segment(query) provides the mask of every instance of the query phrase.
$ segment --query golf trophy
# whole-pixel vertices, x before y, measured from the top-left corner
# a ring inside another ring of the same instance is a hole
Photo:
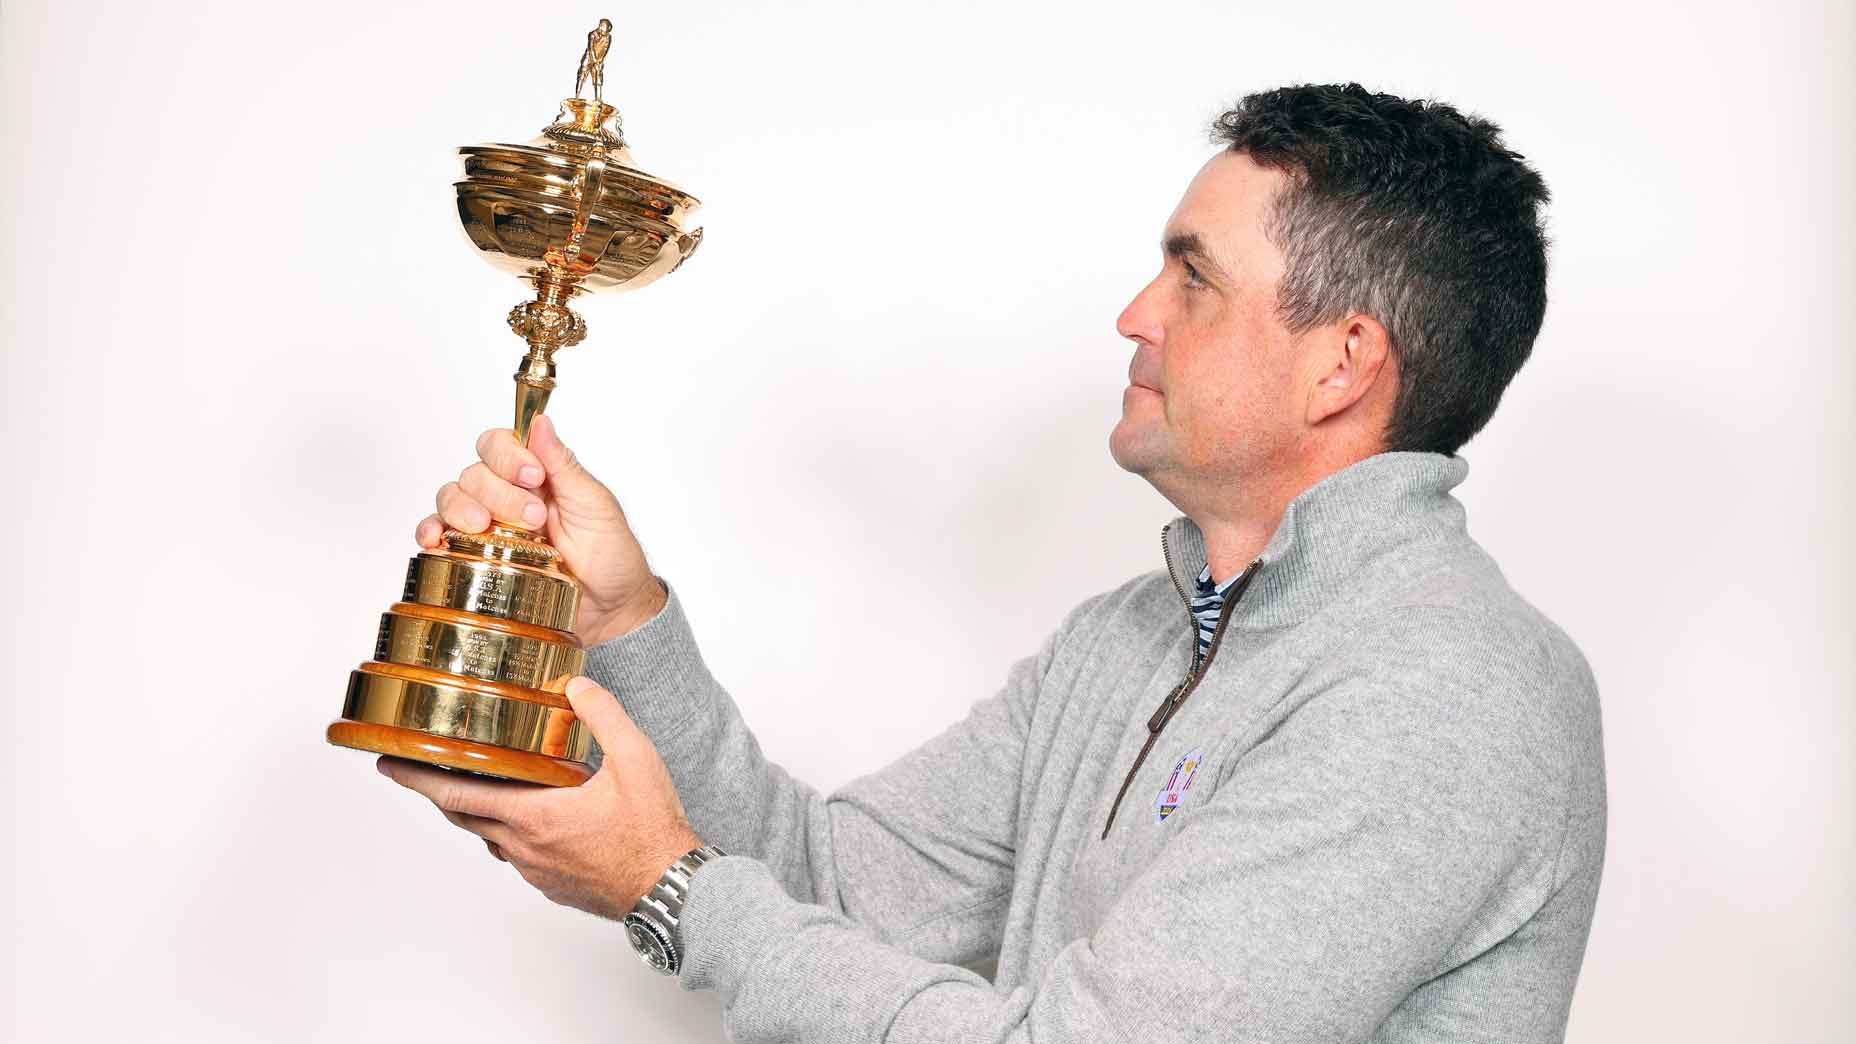
[[[447,530],[440,546],[411,558],[401,599],[382,615],[373,657],[351,673],[340,719],[327,726],[328,742],[489,776],[559,786],[577,785],[590,776],[591,733],[576,719],[564,694],[566,682],[584,669],[585,651],[573,632],[580,589],[541,534],[499,522],[476,535]],[[701,243],[701,230],[686,227],[698,199],[634,166],[615,109],[603,102],[603,64],[611,43],[611,23],[603,18],[588,37],[574,89],[552,124],[527,144],[484,144],[459,148],[465,174],[455,185],[459,218],[470,242],[485,260],[531,285],[535,296],[510,310],[507,323],[529,346],[515,374],[514,431],[523,442],[555,386],[554,352],[583,340],[587,324],[568,304],[581,293],[633,290],[677,269]]]

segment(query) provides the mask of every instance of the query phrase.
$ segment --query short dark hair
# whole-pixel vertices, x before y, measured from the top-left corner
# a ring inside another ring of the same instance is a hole
[[[1289,86],[1248,95],[1213,121],[1213,139],[1291,177],[1275,201],[1266,232],[1286,257],[1276,308],[1287,327],[1298,333],[1357,311],[1371,315],[1387,328],[1401,377],[1385,436],[1385,449],[1455,453],[1491,417],[1508,383],[1528,357],[1545,315],[1548,242],[1539,212],[1550,196],[1542,177],[1503,144],[1496,124],[1441,103],[1408,100],[1351,84]]]

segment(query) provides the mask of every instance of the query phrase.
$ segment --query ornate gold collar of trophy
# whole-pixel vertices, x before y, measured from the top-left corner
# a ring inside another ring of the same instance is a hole
[[[447,531],[444,545],[410,560],[402,598],[382,616],[373,658],[351,673],[341,718],[327,728],[328,742],[492,776],[555,785],[576,785],[591,775],[589,733],[573,714],[564,695],[566,681],[584,669],[585,651],[572,631],[580,590],[541,534],[499,523],[481,535]],[[703,231],[685,227],[698,199],[633,166],[616,109],[603,102],[603,66],[611,41],[611,23],[603,18],[587,38],[572,97],[565,100],[555,121],[529,143],[463,146],[464,179],[455,184],[459,218],[471,242],[488,262],[531,283],[536,296],[510,310],[507,323],[530,347],[515,374],[515,432],[524,441],[555,386],[554,352],[582,341],[587,325],[567,304],[579,294],[639,288],[678,268],[698,247]],[[590,80],[593,98],[580,96]]]

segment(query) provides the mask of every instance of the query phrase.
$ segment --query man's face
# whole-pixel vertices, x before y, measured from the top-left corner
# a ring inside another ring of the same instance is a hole
[[[1116,330],[1136,343],[1120,419],[1110,436],[1111,455],[1122,468],[1147,478],[1165,495],[1187,494],[1206,483],[1242,482],[1264,473],[1293,452],[1300,431],[1294,399],[1294,339],[1276,316],[1277,289],[1285,263],[1264,232],[1265,214],[1287,176],[1228,150],[1209,160],[1192,181],[1163,231],[1163,269],[1120,314]]]

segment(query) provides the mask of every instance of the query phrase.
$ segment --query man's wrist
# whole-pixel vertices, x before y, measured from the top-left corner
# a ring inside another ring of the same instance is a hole
[[[623,919],[628,941],[641,960],[660,974],[678,975],[683,965],[685,944],[680,930],[683,912],[695,874],[703,864],[726,855],[718,848],[701,844],[698,837],[698,844],[668,863],[666,869]]]
[[[626,635],[638,629],[661,613],[668,601],[668,590],[661,580],[654,576],[638,595],[628,599],[611,613],[589,622],[579,635],[584,646],[591,647]]]
[[[632,902],[648,894],[657,885],[666,869],[688,852],[705,847],[705,841],[686,825],[682,829],[661,843],[655,844],[638,857],[635,876],[622,885],[621,895],[626,902]]]

